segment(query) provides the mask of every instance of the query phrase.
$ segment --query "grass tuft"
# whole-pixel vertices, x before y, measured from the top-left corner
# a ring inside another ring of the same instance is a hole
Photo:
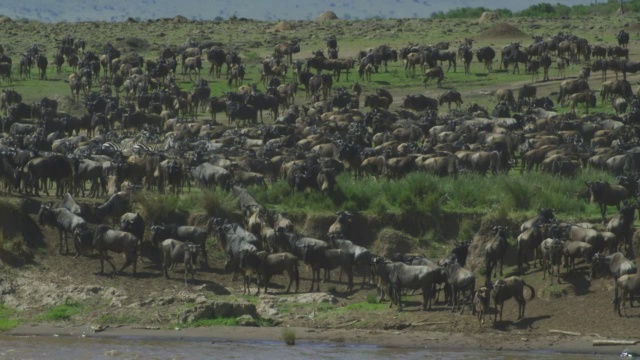
[[[41,315],[40,319],[50,321],[61,321],[59,320],[67,321],[71,319],[72,317],[81,313],[84,307],[79,303],[68,300],[63,304],[57,305],[51,308]]]
[[[19,325],[19,321],[14,318],[15,314],[15,310],[7,307],[3,304],[0,304],[0,331],[4,331],[12,329]]]
[[[295,345],[296,337],[296,333],[294,329],[290,328],[283,328],[281,333],[286,345],[292,346]]]

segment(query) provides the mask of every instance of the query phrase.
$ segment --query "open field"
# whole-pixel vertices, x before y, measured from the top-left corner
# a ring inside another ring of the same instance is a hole
[[[0,329],[52,321],[79,324],[173,327],[237,325],[239,320],[231,316],[185,323],[182,319],[208,301],[225,301],[257,305],[261,317],[259,326],[285,325],[327,329],[367,329],[415,333],[429,331],[472,335],[481,339],[474,346],[496,349],[516,339],[531,338],[544,339],[553,345],[565,340],[547,337],[551,328],[617,338],[635,337],[640,333],[639,308],[626,309],[629,317],[620,318],[611,310],[612,284],[611,279],[586,280],[589,265],[581,261],[573,274],[562,274],[562,284],[549,286],[539,269],[528,269],[524,279],[537,290],[537,296],[527,304],[525,320],[517,321],[515,302],[507,302],[502,322],[480,326],[471,315],[451,315],[446,304],[438,303],[431,312],[419,312],[420,295],[408,295],[406,311],[400,313],[377,301],[377,290],[367,283],[361,290],[358,276],[355,291],[346,291],[334,272],[332,280],[320,285],[325,294],[307,303],[284,293],[286,278],[276,276],[275,296],[242,295],[242,282],[223,272],[225,258],[215,237],[210,237],[207,243],[212,270],[197,271],[195,284],[184,285],[181,265],[165,281],[158,265],[147,262],[138,264],[138,276],[132,280],[130,268],[115,278],[98,275],[98,257],[88,252],[78,258],[57,254],[57,231],[48,227],[38,228],[35,212],[22,209],[23,196],[3,198],[0,219],[3,269],[0,279]],[[411,250],[436,258],[448,255],[454,240],[469,240],[483,237],[492,225],[508,226],[510,248],[504,275],[516,274],[514,249],[520,223],[542,207],[554,208],[559,220],[600,222],[598,207],[576,197],[586,181],[615,181],[613,174],[587,168],[574,178],[560,178],[536,172],[521,174],[519,166],[507,173],[485,177],[465,171],[455,179],[414,173],[397,180],[369,177],[355,181],[348,172],[338,176],[336,190],[328,196],[317,192],[293,192],[284,179],[248,189],[265,208],[287,212],[301,233],[318,238],[324,237],[338,210],[348,210],[357,214],[350,235],[354,242],[377,250],[403,241]],[[42,44],[51,63],[57,40],[68,34],[87,40],[87,49],[101,54],[107,40],[119,48],[137,51],[147,59],[155,59],[165,46],[184,43],[188,39],[217,42],[224,48],[238,50],[248,71],[244,84],[259,82],[258,62],[271,53],[275,44],[298,37],[302,51],[293,59],[306,59],[315,49],[325,49],[325,36],[336,35],[342,57],[354,57],[358,51],[386,44],[396,49],[412,43],[426,44],[475,38],[474,48],[489,46],[499,49],[514,40],[529,44],[533,35],[549,36],[563,30],[588,39],[593,44],[614,44],[616,32],[624,28],[631,34],[630,59],[637,59],[640,54],[638,17],[633,13],[623,16],[558,19],[510,19],[504,20],[526,35],[493,32],[494,23],[478,24],[476,19],[443,20],[437,19],[369,20],[324,22],[292,21],[293,31],[274,31],[275,22],[244,21],[194,22],[151,21],[147,22],[55,24],[17,22],[0,24],[4,51],[14,59],[13,83],[1,82],[0,89],[16,89],[28,105],[45,96],[59,100],[60,110],[78,116],[86,111],[83,103],[72,100],[67,79],[72,70],[65,65],[59,75],[50,63],[47,80],[37,80],[35,68],[30,79],[19,79],[16,66],[21,54],[30,44]],[[532,80],[530,75],[496,71],[489,73],[474,59],[470,75],[464,75],[462,63],[446,74],[443,90],[430,83],[425,90],[421,76],[407,74],[401,62],[390,62],[387,72],[374,73],[372,83],[360,81],[366,95],[381,87],[389,90],[395,99],[390,110],[401,110],[403,96],[419,93],[434,97],[451,88],[462,92],[465,107],[474,102],[491,110],[497,102],[492,93],[501,88],[517,89]],[[132,206],[150,222],[182,219],[191,224],[203,226],[211,216],[241,219],[240,210],[225,190],[193,190],[180,196],[142,192]],[[550,82],[535,82],[539,96],[556,97],[560,81],[553,63]],[[225,79],[210,79],[207,61],[201,75],[208,80],[214,97],[230,90]],[[478,282],[483,279],[482,254],[471,254]],[[300,293],[310,286],[311,271],[302,265]],[[176,80],[182,89],[189,91],[194,83],[179,73]],[[354,68],[349,78],[333,85],[349,88],[357,76]],[[610,104],[603,106],[599,98],[594,112],[613,114]],[[592,89],[600,89],[601,78],[598,72],[588,80]],[[567,77],[576,77],[583,65],[576,65],[567,70]],[[104,199],[77,199],[83,205],[92,205]],[[640,75],[628,75],[635,92]],[[210,115],[199,112],[196,121],[208,120]],[[327,341],[337,341],[333,333],[320,336]],[[304,95],[297,93],[296,104],[305,104]],[[44,197],[36,199],[44,203],[59,199]],[[116,254],[113,261],[120,266],[123,260]],[[609,207],[608,217],[616,211]]]

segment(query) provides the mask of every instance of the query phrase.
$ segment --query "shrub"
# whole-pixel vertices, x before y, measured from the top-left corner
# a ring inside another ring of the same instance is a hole
[[[294,329],[290,328],[283,328],[281,333],[283,338],[283,339],[287,345],[291,346],[295,345],[296,335],[296,333]]]

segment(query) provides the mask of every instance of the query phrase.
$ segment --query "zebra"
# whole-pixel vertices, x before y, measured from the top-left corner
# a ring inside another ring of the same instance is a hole
[[[132,146],[132,152],[137,155],[143,154],[156,153],[161,151],[164,150],[165,145],[161,143],[159,144],[149,144],[137,143]]]

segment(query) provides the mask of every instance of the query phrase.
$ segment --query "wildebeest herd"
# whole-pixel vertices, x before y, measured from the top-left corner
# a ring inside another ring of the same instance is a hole
[[[363,98],[367,113],[359,109],[362,87],[356,82],[348,88],[333,86],[356,67],[361,80],[369,80],[391,61],[404,61],[408,75],[419,65],[424,73],[424,84],[435,78],[439,88],[451,66],[456,72],[456,59],[463,59],[467,74],[474,53],[490,72],[497,51],[490,47],[473,49],[473,39],[464,39],[456,53],[445,42],[433,46],[413,45],[398,50],[385,45],[359,53],[356,59],[339,59],[336,37],[327,38],[327,58],[320,49],[304,62],[292,56],[300,51],[300,41],[281,43],[259,64],[263,93],[256,84],[243,85],[246,67],[238,53],[207,42],[165,47],[154,61],[133,52],[125,54],[108,42],[100,53],[85,49],[84,42],[67,35],[58,43],[53,63],[59,73],[66,59],[73,72],[68,79],[73,100],[84,104],[86,111],[81,117],[58,111],[58,101],[46,97],[27,105],[20,93],[4,88],[0,97],[3,133],[0,144],[4,190],[30,196],[48,195],[53,182],[61,205],[43,204],[38,215],[39,223],[59,230],[60,249],[68,252],[67,235],[72,236],[77,257],[83,246],[92,246],[100,255],[102,274],[106,260],[116,272],[108,251],[125,254],[123,270],[146,257],[162,264],[162,274],[169,278],[169,268],[183,262],[186,282],[198,266],[208,268],[207,237],[215,234],[226,259],[225,272],[243,275],[246,293],[255,273],[267,293],[271,276],[287,272],[289,279],[287,293],[294,282],[298,291],[300,260],[312,268],[311,292],[336,269],[346,273],[349,291],[354,287],[354,274],[379,285],[381,298],[387,297],[402,310],[402,295],[409,289],[423,291],[423,309],[429,310],[439,284],[453,310],[468,304],[482,319],[492,298],[501,318],[503,302],[513,297],[519,303],[519,319],[525,315],[525,286],[536,292],[517,275],[497,280],[508,246],[508,229],[498,226],[482,251],[486,264],[484,285],[476,289],[476,276],[464,266],[470,243],[458,244],[445,259],[435,260],[412,254],[398,254],[388,260],[347,239],[351,213],[341,211],[323,240],[297,233],[285,215],[268,212],[244,187],[264,186],[283,178],[293,191],[335,192],[338,173],[347,172],[357,179],[367,176],[396,179],[413,172],[455,177],[462,171],[499,176],[520,165],[521,172],[537,170],[562,177],[574,177],[587,166],[618,175],[619,185],[601,181],[587,183],[583,192],[601,207],[602,219],[606,223],[606,206],[617,205],[620,212],[609,221],[605,232],[595,231],[591,225],[559,222],[550,209],[541,209],[539,216],[523,224],[517,237],[517,262],[521,270],[534,250],[534,267],[540,262],[544,276],[559,277],[562,256],[568,272],[574,268],[576,257],[589,262],[591,276],[609,273],[616,281],[614,304],[619,313],[628,295],[639,290],[631,243],[635,206],[630,204],[637,195],[640,170],[639,121],[640,108],[626,76],[640,68],[628,58],[628,33],[619,33],[620,47],[591,46],[585,39],[561,33],[547,40],[538,37],[528,48],[514,42],[501,49],[500,65],[518,70],[521,63],[534,79],[541,67],[546,81],[555,54],[559,71],[578,62],[586,65],[578,78],[562,81],[557,102],[571,106],[573,113],[559,114],[550,98],[536,96],[536,86],[524,85],[515,97],[512,89],[500,89],[495,94],[499,101],[491,113],[475,103],[462,110],[462,93],[449,89],[436,100],[419,94],[406,96],[397,112],[388,110],[395,100],[389,91],[380,87]],[[133,195],[141,190],[182,195],[195,183],[202,187],[219,187],[232,193],[245,217],[242,225],[223,218],[211,218],[204,227],[146,222],[132,210]],[[617,80],[603,83],[601,100],[611,101],[618,115],[588,114],[597,99],[588,82],[591,71],[614,71]],[[20,76],[30,76],[34,61],[44,81],[48,62],[40,45],[28,48],[20,61]],[[240,87],[216,97],[200,73],[203,57],[212,64],[209,73],[216,81],[223,76],[222,65],[226,65],[227,85]],[[107,198],[91,210],[93,226],[83,219],[85,210],[72,199],[86,196]],[[192,91],[185,91],[177,84],[178,62],[182,64],[182,77],[197,78]],[[0,75],[11,80],[11,57],[1,54]],[[307,103],[295,102],[298,85],[304,86]],[[584,103],[588,113],[580,118],[575,115],[576,105]],[[219,125],[215,115],[225,112],[230,126]],[[262,110],[271,111],[273,124],[264,124]],[[206,108],[213,120],[195,119]],[[450,113],[439,114],[437,109],[447,103]],[[290,69],[294,80],[282,84]],[[445,60],[450,65],[445,71],[440,65]]]

